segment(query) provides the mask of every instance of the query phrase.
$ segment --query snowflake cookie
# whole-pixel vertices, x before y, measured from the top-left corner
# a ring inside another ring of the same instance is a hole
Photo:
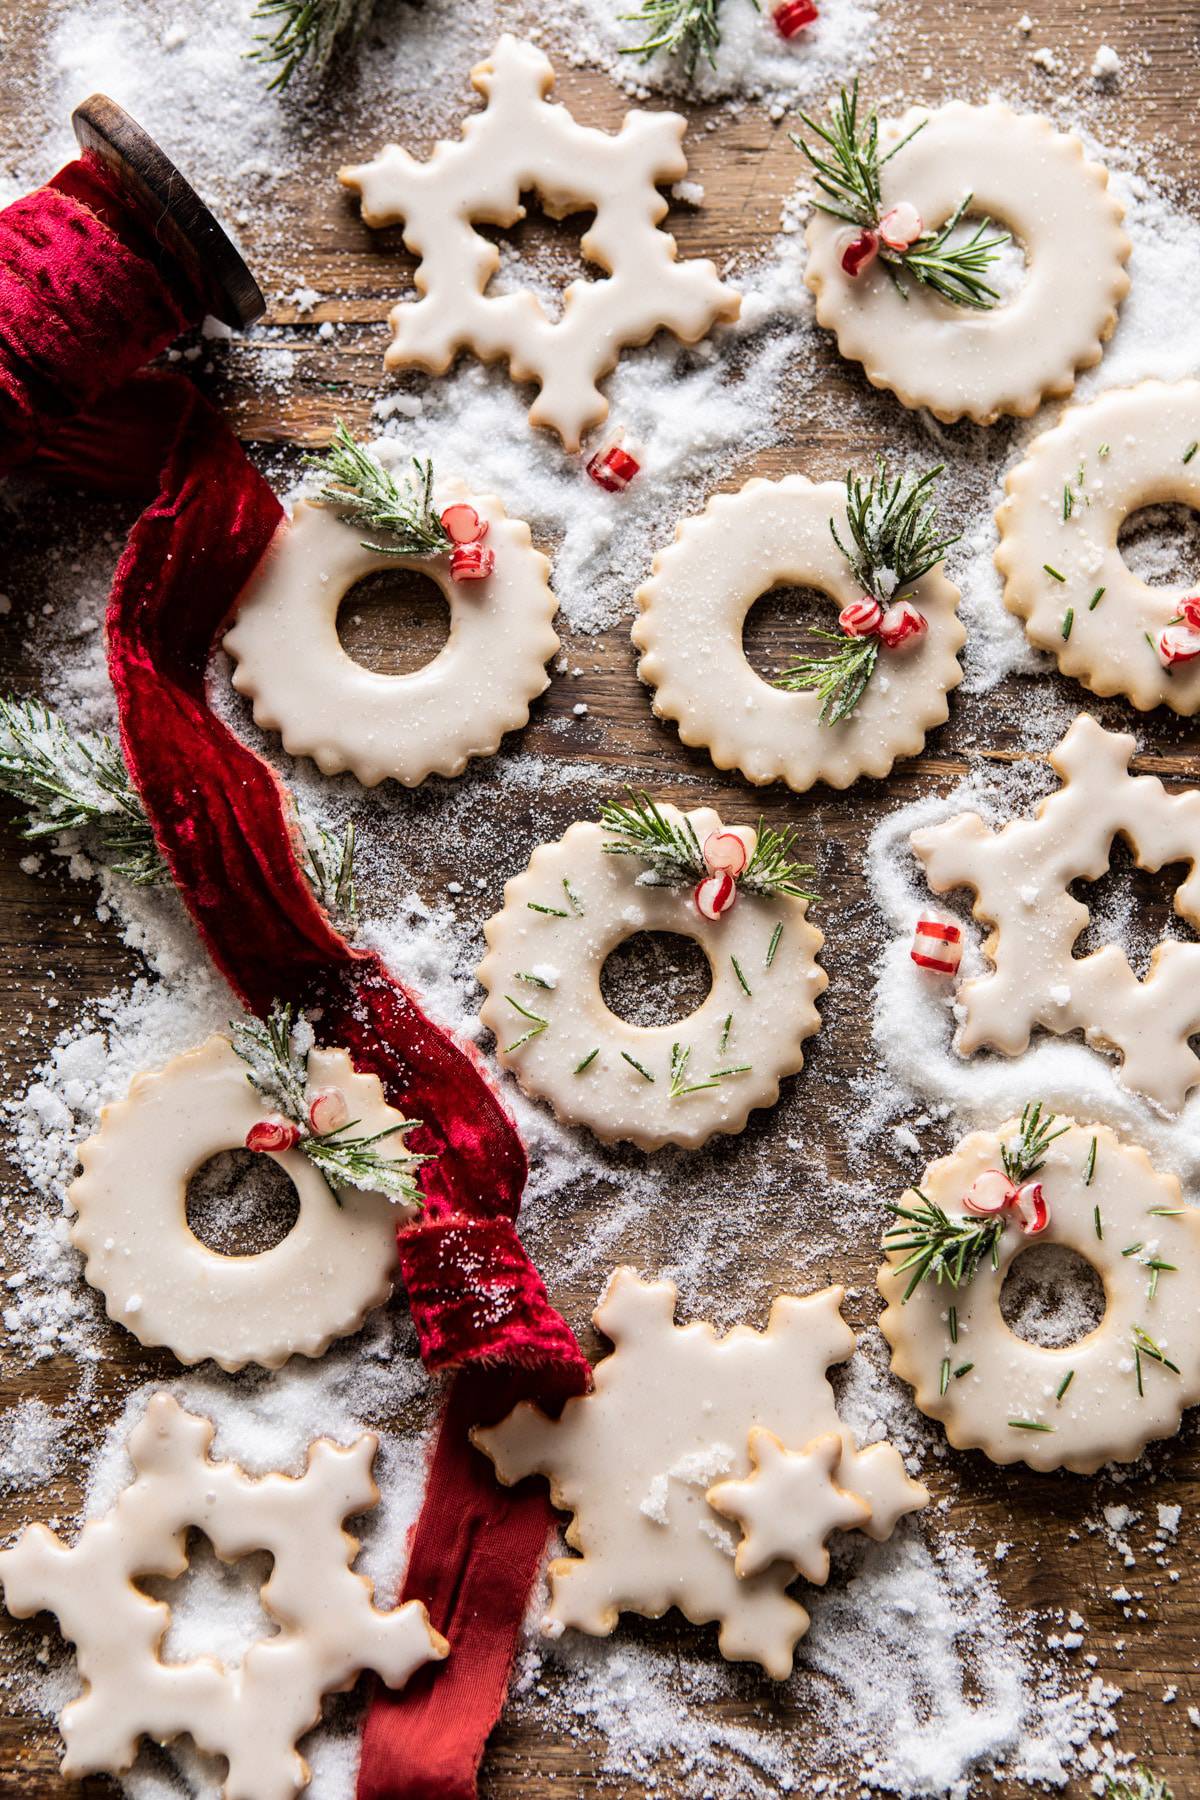
[[[628,1140],[649,1151],[669,1143],[695,1149],[716,1133],[739,1133],[753,1108],[775,1104],[782,1079],[803,1067],[803,1044],[820,1026],[815,1001],[828,982],[815,960],[824,938],[808,921],[796,865],[767,867],[781,843],[785,862],[791,834],[727,829],[712,808],[687,813],[640,798],[635,809],[605,808],[603,824],[576,822],[560,841],[537,847],[525,872],[506,883],[503,910],[484,925],[489,950],[477,972],[487,995],[479,1016],[496,1038],[498,1057],[529,1094],[547,1100],[565,1122],[587,1125],[603,1141]],[[712,988],[689,1017],[666,1025],[640,1026],[617,1017],[606,1004],[599,985],[605,961],[620,944],[642,932],[668,932],[695,940],[708,958]],[[660,828],[681,850],[676,862],[623,833],[622,819],[635,816]],[[705,856],[721,860],[715,842],[729,843],[743,866],[737,875],[709,874]],[[716,888],[728,894],[718,913],[709,901]]]
[[[1137,746],[1132,735],[1106,732],[1090,715],[1081,714],[1049,758],[1064,786],[1043,800],[1032,818],[1012,820],[995,833],[973,812],[912,833],[911,845],[935,894],[963,887],[975,891],[974,914],[993,928],[983,947],[993,971],[964,981],[956,995],[960,1021],[956,1047],[965,1055],[987,1046],[1013,1056],[1025,1051],[1035,1025],[1059,1035],[1081,1030],[1089,1044],[1119,1054],[1121,1083],[1169,1112],[1178,1112],[1189,1090],[1200,1081],[1200,1061],[1188,1044],[1200,1028],[1200,945],[1166,938],[1154,949],[1148,974],[1139,981],[1118,943],[1076,959],[1072,948],[1089,922],[1089,910],[1068,892],[1071,882],[1098,879],[1108,868],[1112,844],[1119,835],[1129,843],[1138,866],[1152,871],[1175,862],[1189,863],[1189,873],[1175,894],[1175,912],[1200,929],[1200,792],[1170,794],[1156,777],[1130,775],[1128,764]]]
[[[447,369],[460,349],[469,346],[483,361],[507,360],[512,379],[539,384],[529,421],[556,430],[568,450],[578,450],[583,434],[606,417],[608,406],[596,383],[615,367],[622,348],[646,343],[662,327],[689,344],[702,338],[717,319],[736,319],[741,301],[706,260],[677,261],[675,241],[658,226],[668,207],[655,184],[682,180],[688,166],[681,145],[687,121],[676,113],[629,112],[616,136],[578,123],[565,107],[547,101],[555,73],[541,49],[506,34],[470,77],[487,107],[466,120],[458,143],[441,142],[423,165],[391,143],[373,161],[341,170],[340,180],[361,194],[363,217],[372,228],[403,223],[405,245],[420,259],[414,279],[420,298],[393,308],[387,368],[418,366],[438,375]],[[602,280],[573,282],[563,295],[562,316],[552,321],[531,289],[489,296],[486,289],[501,260],[496,247],[473,228],[475,220],[509,228],[525,215],[521,194],[534,192],[551,219],[591,210],[595,218],[581,239],[581,254],[606,272]]]
[[[836,1485],[834,1478],[843,1459],[844,1443],[838,1432],[825,1434],[801,1450],[789,1451],[773,1433],[757,1426],[749,1433],[748,1452],[754,1473],[744,1479],[721,1482],[709,1490],[705,1498],[713,1509],[741,1526],[743,1535],[735,1556],[735,1572],[740,1579],[760,1574],[774,1562],[787,1562],[812,1583],[822,1586],[828,1579],[830,1559],[826,1541],[833,1530],[868,1526],[872,1510],[866,1502]]]
[[[30,1526],[0,1558],[0,1577],[8,1611],[22,1619],[49,1609],[75,1647],[84,1692],[63,1711],[64,1774],[119,1773],[132,1765],[142,1735],[164,1744],[187,1733],[201,1751],[227,1759],[223,1800],[289,1800],[307,1786],[310,1771],[294,1746],[320,1718],[322,1695],[350,1688],[361,1669],[374,1670],[390,1687],[401,1688],[421,1664],[445,1657],[448,1647],[416,1600],[384,1613],[373,1606],[371,1585],[350,1567],[358,1548],[341,1521],[374,1506],[380,1496],[370,1473],[378,1439],[366,1433],[345,1449],[324,1438],[311,1445],[304,1475],[250,1478],[235,1463],[210,1460],[213,1425],[159,1392],[128,1439],[135,1477],[103,1518],[88,1521],[71,1549],[43,1525]],[[261,1589],[262,1606],[279,1630],[253,1644],[235,1668],[206,1657],[180,1662],[160,1659],[171,1610],[133,1585],[148,1576],[178,1578],[187,1567],[186,1536],[189,1527],[202,1531],[225,1562],[264,1550],[273,1558],[272,1573]]]
[[[906,407],[925,407],[946,423],[965,417],[987,425],[1003,414],[1030,416],[1047,396],[1070,393],[1078,372],[1098,362],[1130,282],[1125,267],[1132,247],[1122,227],[1123,207],[1109,189],[1106,169],[1086,159],[1081,141],[1039,116],[1018,114],[999,102],[976,106],[955,102],[931,112],[919,108],[878,125],[879,234],[886,245],[889,219],[896,222],[907,245],[904,221],[935,232],[966,202],[965,223],[988,217],[1014,236],[1027,261],[1019,289],[997,303],[955,304],[879,255],[861,270],[843,263],[856,227],[817,210],[807,226],[807,284],[815,294],[818,323],[835,332],[841,356],[861,363],[871,384],[893,391]]]
[[[549,684],[545,666],[560,644],[552,623],[558,605],[548,583],[549,561],[532,546],[529,526],[507,515],[499,498],[473,494],[458,480],[439,483],[438,508],[469,505],[483,523],[495,563],[489,576],[466,583],[452,578],[450,558],[440,555],[399,555],[363,542],[363,528],[325,505],[298,502],[290,522],[282,524],[241,600],[223,645],[235,662],[233,686],[252,700],[255,724],[279,733],[290,756],[311,756],[325,775],[350,771],[367,787],[390,778],[412,787],[432,775],[461,775],[471,757],[495,754],[504,734],[528,723],[530,704]],[[432,661],[416,670],[395,676],[372,671],[351,659],[336,632],[339,607],[352,588],[369,575],[399,566],[416,570],[438,585],[450,610],[449,639]]]
[[[1109,1460],[1132,1461],[1149,1441],[1175,1433],[1184,1408],[1200,1401],[1200,1316],[1194,1300],[1200,1273],[1200,1212],[1184,1206],[1178,1179],[1155,1171],[1143,1149],[1122,1142],[1107,1127],[1059,1119],[1037,1169],[1048,1219],[1036,1241],[1064,1245],[1089,1262],[1103,1281],[1105,1308],[1101,1323],[1075,1342],[1057,1348],[1028,1341],[1008,1328],[999,1306],[1005,1278],[1030,1241],[1017,1228],[1000,1227],[959,1281],[914,1280],[905,1226],[891,1228],[877,1282],[887,1306],[879,1325],[892,1348],[892,1370],[912,1386],[918,1408],[942,1422],[954,1447],[980,1449],[998,1464],[1023,1461],[1034,1469],[1091,1473]],[[1023,1124],[1012,1119],[994,1130],[975,1132],[926,1170],[918,1189],[904,1196],[910,1214],[930,1204],[957,1226],[984,1232],[987,1226],[961,1212],[969,1197],[998,1171]]]
[[[242,1147],[263,1118],[264,1103],[247,1078],[247,1066],[227,1038],[215,1035],[199,1048],[171,1060],[160,1071],[136,1076],[125,1099],[103,1108],[99,1131],[78,1150],[81,1171],[67,1193],[74,1210],[71,1240],[85,1255],[85,1278],[104,1295],[108,1315],[148,1346],[166,1346],[185,1364],[210,1358],[229,1371],[250,1363],[277,1369],[293,1354],[320,1356],[333,1338],[357,1331],[368,1312],[389,1297],[396,1260],[397,1208],[383,1195],[345,1187],[335,1194],[315,1165],[296,1147],[280,1149],[272,1158],[289,1176],[300,1204],[296,1223],[280,1243],[256,1255],[221,1255],[209,1249],[189,1229],[186,1214],[187,1181],[213,1155]],[[339,1092],[357,1131],[367,1136],[406,1123],[385,1101],[378,1077],[357,1073],[343,1049],[312,1049],[307,1062],[313,1094]]]
[[[1147,382],[1066,410],[1058,426],[1038,437],[1006,481],[1007,495],[995,515],[1001,536],[995,560],[1005,580],[1005,606],[1023,619],[1030,642],[1054,655],[1061,670],[1101,696],[1124,694],[1142,711],[1161,704],[1187,716],[1200,711],[1200,583],[1148,585],[1127,567],[1117,543],[1122,525],[1131,514],[1148,505],[1174,503],[1200,510],[1200,382]]]
[[[909,1479],[895,1447],[879,1442],[860,1452],[838,1418],[826,1369],[854,1353],[854,1336],[840,1316],[841,1288],[775,1299],[765,1332],[738,1325],[720,1339],[708,1323],[675,1324],[676,1287],[669,1281],[645,1282],[629,1267],[613,1273],[593,1319],[615,1349],[596,1366],[593,1392],[568,1401],[557,1423],[524,1402],[500,1425],[472,1434],[507,1485],[537,1472],[549,1477],[554,1504],[573,1514],[566,1541],[579,1554],[550,1564],[551,1603],[542,1629],[555,1636],[568,1626],[599,1636],[611,1633],[622,1610],[658,1617],[675,1604],[693,1624],[720,1621],[720,1652],[732,1660],[756,1660],[776,1679],[788,1676],[795,1643],[808,1627],[808,1613],[785,1592],[796,1572],[785,1560],[738,1578],[735,1536],[705,1498],[717,1478],[750,1476],[749,1433],[759,1426],[796,1449],[835,1433],[842,1449],[838,1478],[871,1512],[856,1521],[876,1539],[887,1538],[901,1516],[928,1503],[926,1489]]]
[[[957,614],[959,593],[936,565],[904,589],[925,628],[914,641],[878,652],[878,667],[847,715],[832,722],[820,692],[767,682],[750,666],[743,649],[744,622],[756,600],[776,586],[814,587],[831,599],[830,626],[862,600],[863,586],[831,532],[831,523],[844,543],[852,544],[845,484],[789,476],[777,482],[754,478],[736,493],[715,495],[702,514],[678,524],[674,542],[655,556],[652,576],[636,594],[641,614],[632,629],[640,678],[653,689],[655,714],[676,721],[683,743],[706,748],[718,769],[735,768],[755,784],[781,780],[800,792],[821,781],[842,789],[864,775],[884,777],[898,757],[919,754],[928,731],[948,717],[947,693],[962,680],[956,656],[966,637]]]

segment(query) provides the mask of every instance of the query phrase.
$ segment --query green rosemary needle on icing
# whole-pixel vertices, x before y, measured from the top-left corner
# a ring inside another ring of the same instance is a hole
[[[526,1020],[531,1022],[532,1028],[512,1043],[504,1047],[504,1054],[510,1054],[538,1036],[549,1027],[550,1021],[544,1017],[526,1008],[510,995],[504,995],[506,1002],[511,1006]]]
[[[621,1056],[642,1078],[651,1083],[655,1082],[656,1078],[644,1065],[627,1052],[621,1051]]]
[[[1166,1356],[1165,1352],[1140,1325],[1134,1324],[1131,1332],[1134,1355],[1137,1386],[1139,1396],[1144,1394],[1142,1357],[1156,1362],[1168,1370],[1178,1375],[1180,1371],[1178,1366]]]

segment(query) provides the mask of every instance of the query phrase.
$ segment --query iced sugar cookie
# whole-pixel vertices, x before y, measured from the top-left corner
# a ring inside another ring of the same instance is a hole
[[[946,423],[965,416],[987,425],[1003,414],[1028,416],[1050,395],[1070,393],[1078,372],[1098,362],[1129,284],[1125,266],[1132,248],[1122,227],[1123,207],[1109,189],[1106,169],[1086,158],[1081,141],[1038,116],[1018,114],[999,102],[975,107],[957,101],[931,112],[919,108],[883,123],[858,108],[857,89],[844,93],[828,120],[807,119],[804,147],[813,167],[816,207],[808,227],[807,284],[815,294],[818,322],[835,333],[841,355],[861,363],[871,384],[892,390],[907,407],[926,407]],[[1024,252],[1026,264],[1018,290],[1006,298],[997,283],[998,259],[1009,233]]]
[[[251,699],[256,724],[280,734],[288,754],[311,756],[325,775],[350,771],[367,787],[390,778],[412,787],[432,775],[460,775],[471,757],[495,754],[504,734],[528,723],[530,704],[550,684],[545,665],[558,649],[548,559],[533,547],[527,524],[507,516],[499,498],[469,492],[461,481],[440,481],[434,499],[432,469],[418,464],[416,477],[398,481],[343,433],[334,447],[330,470],[336,479],[317,505],[302,500],[279,529],[242,598],[223,645],[234,660],[233,686]],[[400,675],[380,674],[353,661],[340,642],[336,626],[341,602],[364,577],[398,566],[415,570],[437,584],[450,610],[450,632],[443,649],[424,667]]]
[[[1176,913],[1200,930],[1200,792],[1169,793],[1155,777],[1131,775],[1128,765],[1136,747],[1132,735],[1107,732],[1083,713],[1048,759],[1064,785],[1041,802],[1033,818],[1013,819],[996,832],[973,812],[915,832],[910,841],[935,894],[965,887],[975,891],[974,915],[992,928],[982,948],[993,969],[963,982],[957,993],[958,1049],[965,1055],[986,1046],[1014,1056],[1026,1049],[1035,1026],[1062,1035],[1081,1029],[1088,1043],[1119,1055],[1121,1082],[1167,1111],[1176,1113],[1200,1078],[1200,1061],[1188,1042],[1200,1029],[1200,944],[1165,938],[1155,947],[1147,975],[1139,980],[1118,942],[1079,958],[1072,949],[1090,921],[1089,909],[1069,893],[1070,883],[1104,875],[1116,836],[1126,839],[1140,868],[1155,870],[1179,861],[1190,866],[1173,899]]]
[[[804,1042],[820,1025],[814,999],[828,983],[815,960],[824,938],[806,918],[810,869],[793,861],[793,833],[726,827],[708,807],[685,813],[642,796],[604,808],[601,824],[575,823],[560,842],[538,846],[526,872],[506,883],[503,910],[484,926],[489,950],[477,973],[487,995],[479,1016],[496,1038],[497,1054],[528,1094],[547,1100],[561,1119],[587,1126],[606,1142],[627,1139],[648,1150],[672,1143],[693,1149],[715,1134],[742,1131],[752,1108],[775,1104],[782,1078],[802,1068]],[[647,1027],[622,1020],[607,1007],[599,986],[604,962],[619,944],[641,932],[671,932],[697,941],[708,959],[712,988],[699,1008],[683,1021]]]
[[[374,1506],[380,1496],[370,1473],[378,1439],[366,1433],[346,1448],[321,1438],[310,1446],[304,1475],[250,1478],[235,1463],[211,1460],[212,1424],[158,1392],[127,1440],[135,1477],[104,1516],[88,1521],[70,1548],[43,1525],[30,1526],[0,1558],[0,1578],[8,1611],[23,1619],[50,1610],[73,1645],[83,1693],[62,1711],[63,1774],[121,1773],[132,1765],[142,1736],[163,1744],[188,1735],[199,1750],[227,1761],[222,1800],[290,1800],[308,1786],[310,1771],[295,1745],[320,1719],[322,1696],[349,1688],[362,1669],[374,1669],[391,1688],[401,1688],[421,1664],[446,1657],[449,1646],[430,1626],[424,1604],[411,1600],[387,1612],[374,1606],[371,1583],[350,1568],[358,1547],[341,1522]],[[252,1643],[234,1667],[208,1657],[164,1659],[159,1652],[171,1621],[170,1608],[133,1585],[149,1576],[176,1578],[187,1569],[186,1537],[189,1527],[203,1532],[224,1562],[266,1550],[273,1560],[260,1600],[276,1630]]]
[[[920,1410],[943,1422],[950,1442],[960,1449],[979,1448],[995,1462],[1090,1473],[1109,1460],[1132,1461],[1150,1440],[1176,1432],[1184,1408],[1200,1400],[1200,1317],[1194,1299],[1200,1272],[1200,1214],[1183,1204],[1179,1181],[1154,1169],[1145,1153],[1104,1127],[1053,1118],[1043,1108],[1032,1129],[1040,1150],[1029,1159],[1031,1108],[1024,1118],[973,1134],[926,1170],[918,1189],[904,1195],[905,1213],[884,1237],[887,1257],[877,1281],[887,1306],[879,1325],[892,1348],[892,1369],[911,1385]],[[1096,1269],[1104,1286],[1105,1311],[1101,1323],[1076,1342],[1059,1348],[1028,1342],[1009,1329],[999,1308],[1004,1279],[1032,1238],[1069,1247]]]
[[[881,463],[870,480],[815,484],[796,474],[777,482],[753,479],[737,493],[714,495],[703,513],[678,525],[674,542],[656,555],[651,578],[637,593],[640,615],[632,630],[642,680],[654,690],[654,712],[677,723],[683,743],[706,748],[719,769],[735,768],[758,784],[782,779],[799,792],[820,781],[842,789],[863,775],[885,776],[897,757],[918,754],[928,731],[948,718],[947,694],[962,678],[956,656],[966,637],[956,612],[960,593],[941,573],[941,556],[953,538],[940,537],[930,496],[939,469],[919,478],[891,478]],[[797,654],[773,683],[756,674],[743,652],[743,629],[752,605],[773,586],[814,587],[830,599],[828,627],[812,654]]]
[[[548,101],[555,73],[541,49],[506,34],[470,76],[487,107],[465,120],[459,142],[440,142],[427,162],[420,163],[391,143],[373,161],[341,170],[340,180],[361,195],[363,218],[372,228],[403,224],[405,245],[419,260],[414,279],[419,299],[398,303],[388,318],[394,336],[385,361],[389,368],[415,366],[442,374],[465,346],[486,362],[506,360],[512,379],[539,384],[529,422],[556,430],[567,450],[578,450],[584,432],[607,417],[608,405],[597,383],[616,366],[622,347],[644,344],[662,327],[689,344],[703,337],[717,319],[736,319],[741,301],[708,261],[677,259],[675,241],[658,227],[668,207],[656,184],[681,180],[688,166],[681,145],[687,122],[679,113],[630,111],[616,135],[577,123],[566,107]],[[585,210],[595,215],[580,241],[581,254],[605,272],[602,280],[574,280],[564,293],[561,317],[552,320],[531,288],[493,295],[486,290],[501,261],[497,247],[474,229],[476,222],[510,227],[526,215],[520,196],[531,191],[552,219]]]
[[[1200,569],[1189,582],[1151,586],[1137,577],[1124,561],[1117,542],[1124,520],[1142,507],[1173,502],[1200,510],[1200,381],[1174,383],[1146,382],[1067,409],[1057,427],[1038,437],[1006,481],[1006,498],[995,514],[1001,537],[995,560],[1005,580],[1005,605],[1024,620],[1030,642],[1054,655],[1061,670],[1101,696],[1124,694],[1142,711],[1161,704],[1188,716],[1200,709]]]
[[[251,1363],[276,1369],[294,1354],[319,1356],[333,1338],[357,1331],[369,1311],[389,1297],[396,1260],[397,1207],[384,1191],[363,1191],[338,1176],[348,1154],[369,1160],[367,1177],[404,1199],[413,1186],[409,1170],[421,1162],[401,1148],[408,1121],[385,1102],[378,1077],[357,1073],[344,1049],[310,1049],[302,1085],[315,1120],[305,1131],[270,1105],[247,1077],[247,1064],[226,1037],[216,1036],[155,1072],[136,1076],[125,1099],[103,1108],[99,1131],[78,1150],[81,1172],[69,1189],[72,1243],[85,1254],[85,1278],[104,1295],[108,1315],[148,1346],[164,1346],[189,1365],[210,1358],[229,1371]],[[293,1183],[300,1211],[289,1233],[271,1249],[248,1255],[218,1255],[193,1234],[186,1220],[189,1178],[216,1154],[245,1146],[272,1157]]]
[[[853,1354],[855,1338],[840,1316],[841,1288],[830,1288],[802,1298],[784,1294],[775,1300],[765,1332],[738,1325],[720,1339],[708,1323],[675,1324],[676,1289],[670,1281],[645,1282],[630,1268],[619,1268],[612,1276],[593,1320],[615,1347],[596,1367],[592,1393],[568,1402],[556,1422],[525,1402],[498,1426],[472,1434],[507,1485],[536,1472],[549,1477],[554,1504],[574,1515],[565,1535],[575,1555],[550,1564],[551,1601],[542,1629],[554,1636],[568,1626],[599,1636],[612,1632],[622,1610],[658,1617],[674,1604],[694,1623],[720,1621],[720,1652],[732,1660],[754,1660],[778,1680],[788,1676],[795,1643],[808,1627],[808,1613],[785,1593],[795,1570],[782,1560],[740,1578],[735,1567],[736,1535],[705,1497],[719,1477],[743,1480],[751,1474],[750,1433],[759,1426],[797,1451],[833,1434],[839,1445],[838,1480],[858,1500],[856,1522],[874,1538],[888,1538],[900,1517],[928,1503],[927,1490],[909,1479],[896,1448],[881,1441],[860,1452],[838,1417],[826,1369]]]

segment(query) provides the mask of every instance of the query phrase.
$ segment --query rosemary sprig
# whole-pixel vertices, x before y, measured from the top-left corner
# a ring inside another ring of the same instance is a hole
[[[25,840],[35,842],[74,832],[89,833],[99,859],[136,886],[168,885],[172,879],[116,743],[108,734],[73,731],[54,711],[40,702],[0,698],[0,791],[25,809],[18,828]],[[319,902],[332,915],[353,921],[357,911],[353,872],[354,833],[352,824],[340,840],[295,810],[304,850],[302,867]]]
[[[689,81],[693,78],[697,61],[701,55],[715,69],[715,54],[721,40],[720,13],[722,0],[643,0],[638,12],[620,14],[621,20],[643,25],[649,34],[641,43],[622,47],[622,54],[634,55],[644,62],[660,52],[679,58]],[[757,10],[759,0],[751,0]]]
[[[940,464],[921,475],[890,476],[884,457],[878,456],[872,475],[866,480],[849,470],[846,479],[849,546],[842,541],[835,519],[830,519],[830,532],[861,588],[885,608],[939,563],[961,534],[941,535],[932,491],[945,466]],[[820,629],[812,634],[836,646],[828,653],[802,658],[783,672],[773,685],[791,691],[815,691],[821,703],[820,722],[833,726],[852,714],[877,667],[879,640],[877,636],[852,637]]]
[[[1155,1775],[1144,1765],[1140,1764],[1122,1771],[1120,1775],[1109,1774],[1105,1776],[1104,1800],[1173,1800],[1173,1792],[1165,1780]]]
[[[827,125],[801,112],[801,120],[823,147],[815,148],[807,139],[792,133],[792,142],[812,166],[814,183],[824,198],[815,202],[819,211],[865,230],[876,231],[882,214],[881,169],[925,127],[923,119],[885,154],[880,154],[877,114],[872,110],[860,121],[857,79],[849,89],[842,89]],[[907,298],[904,273],[950,302],[978,310],[989,310],[1001,297],[982,277],[1010,235],[999,231],[988,236],[989,219],[983,219],[971,237],[956,244],[950,241],[969,208],[974,195],[967,193],[940,229],[924,232],[906,249],[898,250],[880,242],[878,252],[881,263],[901,294]]]
[[[1057,1130],[1052,1130],[1056,1115],[1044,1111],[1044,1102],[1038,1101],[1027,1104],[1021,1115],[1020,1134],[1014,1142],[1005,1145],[1002,1150],[1003,1169],[1012,1182],[1019,1186],[1040,1171],[1050,1144],[1070,1129],[1067,1123]]]
[[[970,1284],[984,1258],[990,1257],[993,1268],[998,1267],[998,1245],[1005,1226],[1002,1217],[952,1219],[934,1202],[914,1188],[921,1205],[919,1209],[890,1203],[890,1210],[900,1222],[884,1234],[885,1249],[910,1252],[896,1267],[897,1274],[913,1271],[902,1300],[907,1301],[922,1281],[928,1279],[957,1288]]]
[[[433,462],[413,458],[414,475],[401,485],[366,449],[355,441],[341,420],[336,421],[332,442],[323,457],[306,458],[305,463],[321,470],[327,481],[316,496],[322,504],[338,509],[359,528],[386,535],[391,541],[384,543],[363,542],[363,547],[379,554],[402,556],[441,554],[453,549],[452,542],[432,504]]]
[[[605,854],[636,856],[647,862],[660,881],[675,883],[700,879],[706,872],[701,845],[690,820],[684,813],[670,819],[645,792],[627,789],[628,805],[613,800],[602,804],[600,815],[601,824],[614,835],[603,844]]]
[[[875,670],[878,656],[878,639],[874,637],[849,637],[817,627],[811,635],[836,646],[832,652],[801,658],[784,670],[772,685],[790,692],[815,691],[820,703],[819,719],[822,724],[834,726],[853,713]]]
[[[820,897],[803,884],[815,872],[814,866],[796,861],[792,854],[798,836],[793,828],[787,827],[781,832],[765,825],[760,815],[756,829],[755,849],[746,868],[738,879],[739,885],[747,891],[767,896],[782,895],[814,902]]]
[[[286,88],[296,70],[307,62],[317,76],[324,72],[340,38],[357,35],[367,23],[375,0],[258,0],[250,17],[268,28],[254,38],[257,47],[246,53],[251,60],[274,66],[276,71],[268,84],[268,91]]]
[[[351,1120],[331,1132],[315,1133],[309,1124],[308,1056],[315,1040],[311,1023],[289,1004],[276,1001],[265,1019],[244,1018],[230,1027],[234,1048],[247,1064],[247,1079],[266,1100],[301,1130],[297,1147],[322,1174],[339,1206],[338,1187],[348,1186],[419,1204],[423,1201],[413,1174],[428,1158],[396,1144],[388,1155],[376,1147],[415,1128],[421,1121],[405,1120],[373,1134],[353,1136],[358,1120]]]

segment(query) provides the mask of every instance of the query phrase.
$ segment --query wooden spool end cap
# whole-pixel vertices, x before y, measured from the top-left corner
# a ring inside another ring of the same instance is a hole
[[[245,328],[263,314],[266,303],[260,288],[234,244],[182,174],[152,138],[120,106],[102,94],[93,94],[73,111],[72,124],[80,147],[97,155],[120,179],[132,202],[140,207],[154,236],[185,266],[197,287],[211,296],[209,311],[233,328]]]

